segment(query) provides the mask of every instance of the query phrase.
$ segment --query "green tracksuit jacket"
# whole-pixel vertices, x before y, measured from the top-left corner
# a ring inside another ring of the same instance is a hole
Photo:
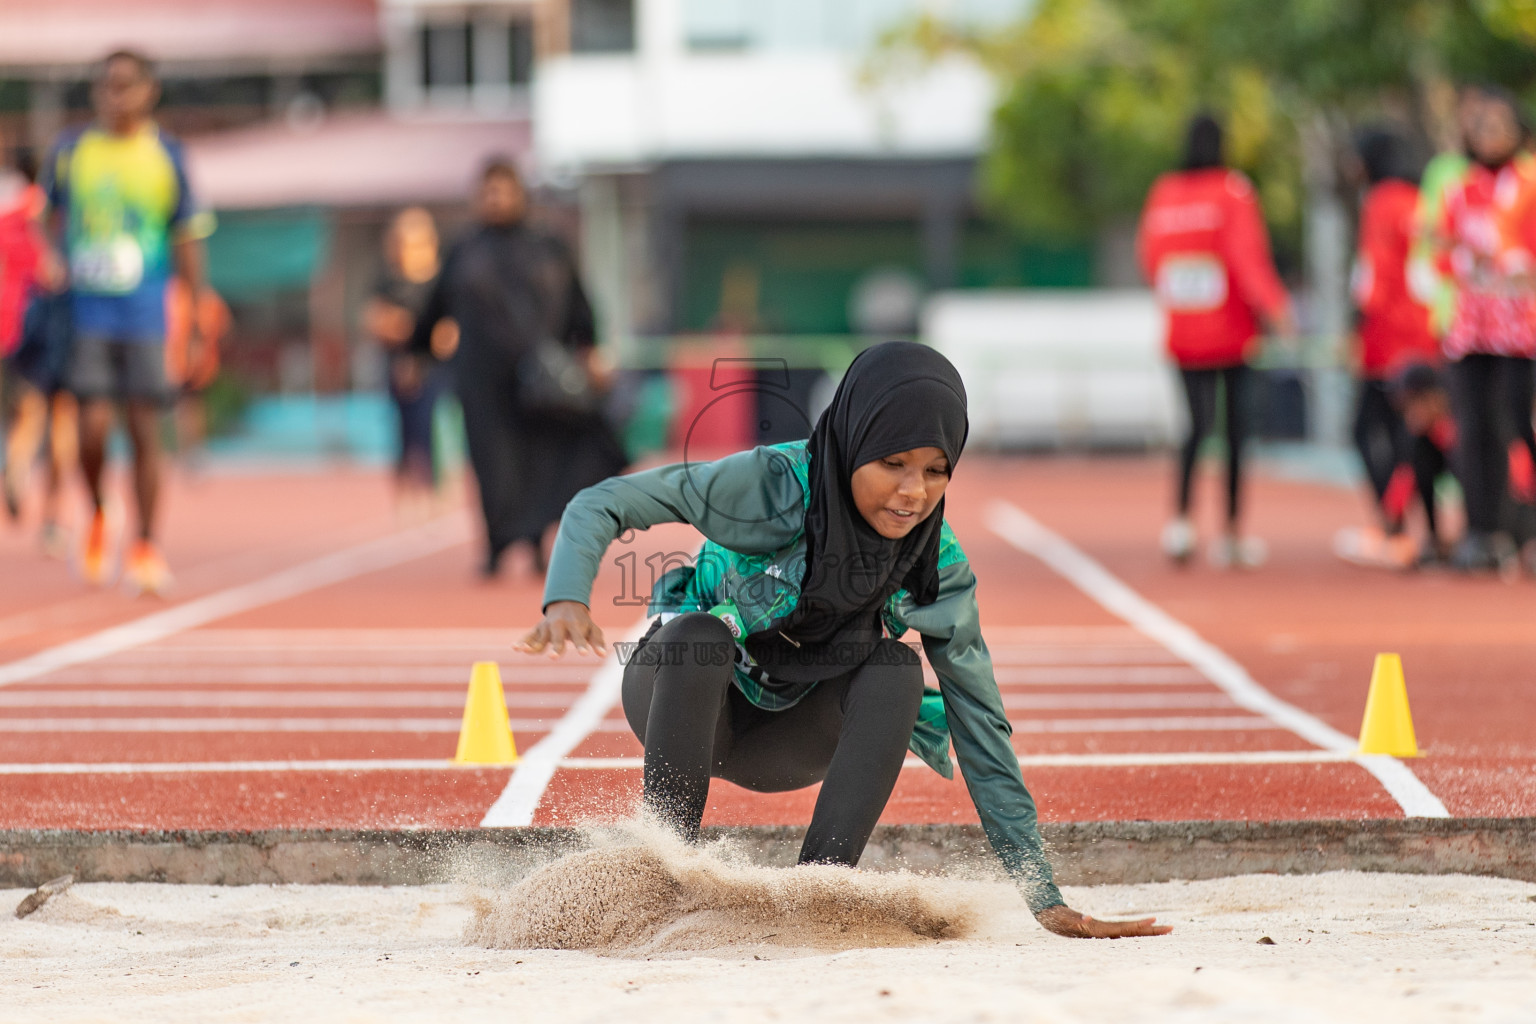
[[[658,580],[652,595],[651,613],[731,610],[745,633],[756,632],[794,607],[805,562],[804,516],[808,501],[809,458],[804,441],[755,448],[711,462],[671,465],[609,479],[578,493],[565,510],[547,574],[544,604],[567,600],[590,605],[592,585],[607,547],[623,533],[673,521],[690,523],[707,538],[692,565],[672,569]],[[894,637],[914,629],[939,682],[938,696],[928,702],[910,746],[937,772],[952,778],[947,749],[951,738],[967,786],[993,850],[1020,885],[1032,912],[1062,903],[1038,832],[1035,802],[1023,782],[989,655],[980,631],[975,578],[955,537],[945,523],[940,552],[940,594],[934,603],[920,607],[904,589],[893,596],[883,613],[886,630]],[[772,697],[739,669],[736,683],[754,703],[773,709]]]

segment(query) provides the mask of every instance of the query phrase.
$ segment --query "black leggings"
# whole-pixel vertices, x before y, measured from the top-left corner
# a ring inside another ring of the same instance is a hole
[[[1468,530],[1478,534],[1491,534],[1501,529],[1500,514],[1508,488],[1508,444],[1513,437],[1522,440],[1536,461],[1536,436],[1532,422],[1533,392],[1536,388],[1532,359],[1472,353],[1450,366],[1458,434],[1457,475],[1464,492]]]
[[[1388,384],[1382,380],[1362,379],[1359,386],[1357,410],[1354,424],[1353,437],[1365,468],[1367,477],[1379,506],[1384,498],[1394,472],[1398,466],[1410,460],[1411,442],[1401,415],[1391,401]]]
[[[1438,544],[1439,536],[1435,499],[1435,486],[1439,477],[1450,470],[1450,461],[1445,452],[1426,437],[1411,438],[1411,457],[1416,486],[1425,514],[1428,536],[1431,541]]]
[[[1354,440],[1361,457],[1386,530],[1393,533],[1400,532],[1404,526],[1401,517],[1394,517],[1386,510],[1384,501],[1391,480],[1398,467],[1408,465],[1413,468],[1416,491],[1424,508],[1430,537],[1438,537],[1435,503],[1435,485],[1438,475],[1446,469],[1442,453],[1428,439],[1412,437],[1401,414],[1391,400],[1389,383],[1381,380],[1363,379],[1360,384],[1354,430]]]
[[[818,683],[798,703],[782,711],[766,711],[751,704],[733,683],[733,638],[724,623],[705,612],[685,613],[656,629],[633,652],[623,674],[622,703],[631,728],[644,745],[644,804],[690,842],[697,839],[712,776],[759,792],[781,792],[823,782],[799,857],[801,863],[856,864],[897,781],[922,699],[923,675],[916,653],[896,640],[881,640],[881,649],[864,665],[839,677]]]
[[[1224,393],[1227,454],[1227,523],[1234,527],[1239,518],[1244,445],[1246,440],[1246,394],[1249,372],[1245,365],[1217,369],[1182,369],[1181,374],[1188,406],[1190,425],[1189,433],[1181,451],[1178,486],[1178,512],[1182,517],[1189,514],[1193,473],[1201,444],[1215,427],[1218,381]]]

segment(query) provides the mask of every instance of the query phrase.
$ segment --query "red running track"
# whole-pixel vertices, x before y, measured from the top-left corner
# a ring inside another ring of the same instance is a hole
[[[174,485],[168,498],[167,547],[180,589],[166,602],[84,589],[61,563],[43,560],[20,529],[0,538],[0,828],[198,828],[467,826],[482,823],[568,823],[628,813],[638,790],[640,750],[611,701],[613,675],[594,658],[554,661],[512,655],[509,643],[536,618],[540,588],[521,563],[493,585],[474,581],[473,529],[462,511],[411,529],[392,522],[386,479],[370,472],[211,476]],[[1254,529],[1272,544],[1271,564],[1249,574],[1169,567],[1155,551],[1168,487],[1163,460],[970,458],[950,489],[949,516],[980,578],[983,621],[1026,775],[1046,820],[1383,818],[1412,813],[1535,815],[1536,582],[1372,573],[1337,562],[1328,552],[1333,531],[1364,516],[1360,497],[1345,489],[1259,477],[1250,495]],[[1374,653],[1401,652],[1424,758],[1380,765],[1350,758],[1347,738],[1357,732]],[[533,753],[517,768],[450,768],[470,663],[500,661],[520,750]],[[691,530],[665,526],[612,549],[593,606],[612,640],[639,623],[643,610],[626,599],[648,584],[647,556],[693,550]],[[883,818],[892,824],[975,821],[965,789],[912,762]],[[791,823],[807,821],[816,790],[759,796],[716,781],[707,823]]]

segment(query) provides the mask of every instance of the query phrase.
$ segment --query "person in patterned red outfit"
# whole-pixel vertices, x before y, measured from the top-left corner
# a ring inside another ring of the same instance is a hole
[[[1456,464],[1466,502],[1467,532],[1452,554],[1452,566],[1468,571],[1491,569],[1511,562],[1515,555],[1503,513],[1511,440],[1519,440],[1536,461],[1536,435],[1531,422],[1536,387],[1536,298],[1511,266],[1505,224],[1521,195],[1523,148],[1527,133],[1512,95],[1489,89],[1470,137],[1473,161],[1464,178],[1447,192],[1439,229],[1441,270],[1455,278],[1459,291],[1453,318],[1442,343],[1449,370],[1458,434]]]

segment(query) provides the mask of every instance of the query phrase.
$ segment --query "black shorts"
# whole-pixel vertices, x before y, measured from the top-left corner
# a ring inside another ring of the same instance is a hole
[[[81,400],[104,399],[168,405],[173,396],[165,371],[165,347],[163,339],[124,341],[82,332],[76,337],[66,377],[66,388]]]

